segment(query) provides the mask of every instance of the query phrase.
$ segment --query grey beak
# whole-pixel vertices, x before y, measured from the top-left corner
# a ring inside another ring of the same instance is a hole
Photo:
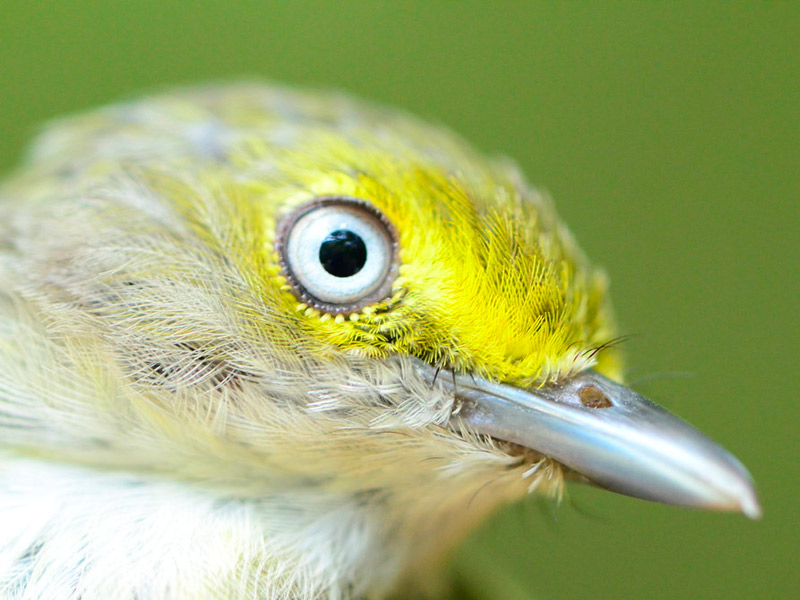
[[[453,419],[460,420],[475,431],[528,447],[552,458],[583,475],[597,485],[622,494],[673,505],[724,511],[738,511],[753,519],[760,518],[761,511],[750,475],[735,457],[684,421],[637,393],[593,371],[585,371],[560,384],[527,390],[464,375],[437,374],[431,367],[418,363],[418,370],[431,384],[448,388],[464,404]]]

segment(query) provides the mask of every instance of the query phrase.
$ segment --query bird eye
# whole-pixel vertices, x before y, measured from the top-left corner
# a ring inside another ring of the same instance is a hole
[[[397,267],[397,237],[393,226],[383,214],[366,201],[347,197],[324,197],[300,207],[282,221],[277,232],[276,248],[283,271],[296,295],[304,302],[326,312],[338,314],[353,312],[368,304],[385,298],[390,294]]]

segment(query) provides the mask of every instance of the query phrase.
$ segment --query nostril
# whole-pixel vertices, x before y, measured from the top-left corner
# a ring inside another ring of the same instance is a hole
[[[589,385],[582,388],[579,392],[580,401],[585,406],[589,408],[605,408],[613,406],[611,402],[605,394],[596,386]]]

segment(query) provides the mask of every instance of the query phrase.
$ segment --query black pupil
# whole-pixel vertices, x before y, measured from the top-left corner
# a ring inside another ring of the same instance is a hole
[[[366,262],[367,256],[366,247],[361,237],[349,230],[336,230],[327,235],[320,246],[319,259],[325,270],[333,276],[342,278],[351,276],[359,272]]]

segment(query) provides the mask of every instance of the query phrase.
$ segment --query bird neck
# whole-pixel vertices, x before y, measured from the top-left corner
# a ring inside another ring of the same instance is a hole
[[[380,504],[368,498],[344,498],[321,494],[318,489],[284,491],[245,501],[177,482],[33,460],[5,458],[0,464],[0,529],[4,533],[0,553],[0,590],[20,590],[18,597],[99,599],[249,597],[291,599],[381,597],[404,581],[420,578],[427,569],[435,570],[435,560],[466,531],[464,518],[448,522],[434,515],[424,524],[386,514]],[[490,507],[475,506],[470,520],[479,520]],[[426,512],[420,504],[418,514]]]

